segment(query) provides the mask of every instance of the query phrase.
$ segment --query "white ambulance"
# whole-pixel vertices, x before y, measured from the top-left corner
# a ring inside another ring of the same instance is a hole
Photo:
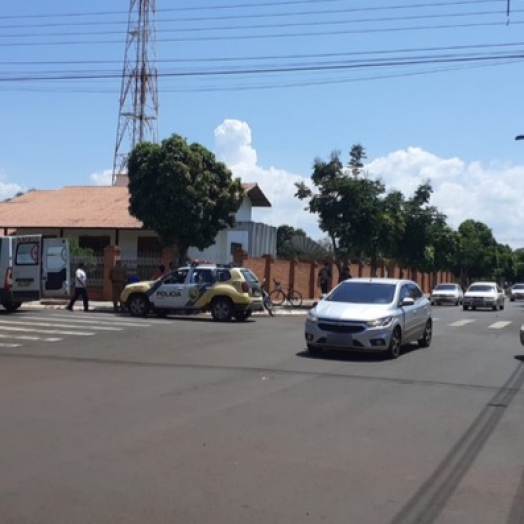
[[[70,252],[69,241],[64,238],[45,238],[41,235],[23,235],[21,236],[6,236],[0,237],[0,303],[7,311],[16,311],[23,302],[36,301],[46,298],[66,298],[70,296],[71,286]]]

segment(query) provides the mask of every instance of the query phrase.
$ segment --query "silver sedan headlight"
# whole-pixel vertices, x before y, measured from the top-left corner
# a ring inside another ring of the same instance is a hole
[[[306,318],[306,322],[314,323],[314,324],[318,323],[318,318],[315,314],[310,311],[307,315]]]
[[[367,322],[367,327],[372,328],[384,327],[388,327],[392,322],[394,317],[390,316],[386,317],[385,317],[372,320]]]

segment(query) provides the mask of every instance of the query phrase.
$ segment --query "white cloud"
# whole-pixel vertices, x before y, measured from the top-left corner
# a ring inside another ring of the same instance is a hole
[[[93,184],[97,186],[108,186],[112,185],[112,170],[107,169],[99,173],[95,173],[91,174],[90,178]]]
[[[449,224],[456,229],[465,219],[473,219],[485,223],[493,232],[495,239],[500,243],[508,244],[513,248],[524,247],[524,165],[517,166],[494,162],[486,167],[478,162],[466,163],[459,158],[442,158],[416,147],[410,147],[371,161],[365,168],[371,177],[382,179],[388,190],[395,189],[401,190],[406,197],[410,197],[418,185],[429,179],[434,190],[431,202],[447,215]],[[257,154],[252,142],[252,134],[248,124],[237,120],[225,120],[215,131],[215,149],[218,158],[226,163],[231,170],[245,182],[257,182],[274,207],[265,211],[254,209],[254,219],[274,225],[287,224],[302,228],[315,239],[325,236],[317,227],[317,218],[304,210],[304,203],[295,198],[295,183],[306,180],[303,176],[273,167],[265,168],[257,164]]]
[[[411,196],[418,185],[429,179],[434,190],[431,202],[447,215],[449,224],[456,229],[464,220],[471,219],[485,223],[492,231],[497,242],[510,245],[514,248],[524,247],[524,205],[524,166],[515,166],[494,162],[486,167],[476,161],[468,164],[457,158],[443,159],[414,146],[374,160],[365,167],[371,177],[382,179],[388,189],[397,189],[402,191],[406,197]]]
[[[305,202],[297,199],[294,195],[296,191],[295,182],[305,181],[304,177],[273,167],[265,168],[257,164],[257,154],[252,144],[251,130],[247,123],[236,120],[225,120],[215,130],[215,152],[218,159],[226,163],[236,177],[240,177],[244,183],[256,182],[272,204],[272,208],[253,208],[253,220],[263,222],[275,226],[286,224],[303,229],[314,239],[319,239],[326,236],[317,228],[317,217],[304,210]]]
[[[22,192],[26,192],[28,189],[15,183],[9,182],[6,175],[0,174],[0,201],[4,201],[6,199],[14,197],[17,193]]]

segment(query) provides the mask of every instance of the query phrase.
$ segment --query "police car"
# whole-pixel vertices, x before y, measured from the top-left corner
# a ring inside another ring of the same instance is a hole
[[[257,277],[247,268],[194,263],[188,266],[179,268],[154,281],[140,282],[127,285],[121,295],[121,302],[132,316],[146,316],[151,310],[159,316],[164,316],[170,313],[177,314],[192,314],[210,311],[215,321],[230,321],[233,317],[239,321],[244,321],[255,311],[263,311],[261,287]]]

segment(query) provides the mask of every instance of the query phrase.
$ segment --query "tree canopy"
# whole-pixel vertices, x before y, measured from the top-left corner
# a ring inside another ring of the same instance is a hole
[[[310,183],[298,183],[295,196],[307,203],[306,210],[317,215],[320,229],[327,234],[338,267],[352,259],[371,264],[372,275],[376,275],[377,263],[394,262],[402,268],[428,272],[451,271],[466,285],[473,280],[487,279],[505,282],[524,281],[524,249],[512,251],[510,247],[496,242],[489,227],[482,223],[472,220],[465,220],[455,231],[447,222],[447,218],[431,201],[433,190],[430,180],[421,182],[409,198],[398,190],[387,190],[385,184],[379,179],[371,179],[364,170],[365,148],[360,144],[354,144],[349,151],[349,161],[345,167],[338,152],[332,153],[328,161],[315,158]]]
[[[158,234],[163,246],[172,246],[176,262],[184,262],[189,248],[194,247],[202,250],[213,244],[219,231],[235,224],[235,215],[242,203],[244,192],[240,179],[234,177],[225,164],[216,160],[214,154],[198,143],[189,144],[183,137],[175,134],[160,144],[145,142],[138,144],[131,153],[128,160],[128,170],[130,198],[129,203],[129,212],[143,223],[146,228],[153,230]]]

